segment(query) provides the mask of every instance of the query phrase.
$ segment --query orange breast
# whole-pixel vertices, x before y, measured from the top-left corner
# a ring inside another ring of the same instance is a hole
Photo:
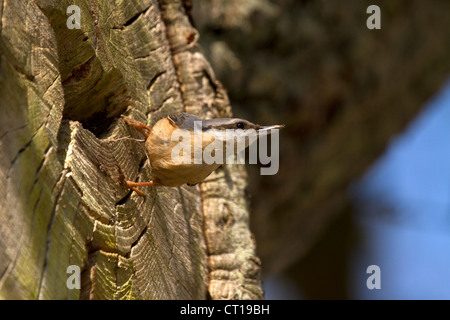
[[[178,128],[173,126],[168,119],[164,118],[156,123],[153,127],[149,137],[146,142],[146,147],[152,170],[153,180],[156,184],[167,186],[179,186],[186,183],[191,184],[196,184],[202,182],[209,174],[220,166],[220,164],[207,164],[203,162],[200,164],[194,164],[194,135],[192,131],[183,130],[182,134],[190,139],[191,145],[191,159],[190,163],[176,163],[172,157],[172,151],[176,146],[180,150],[180,141],[176,139],[172,142],[173,132]],[[211,143],[211,137],[204,134],[201,146],[203,154],[204,148]],[[187,145],[184,143],[185,149],[187,151]]]

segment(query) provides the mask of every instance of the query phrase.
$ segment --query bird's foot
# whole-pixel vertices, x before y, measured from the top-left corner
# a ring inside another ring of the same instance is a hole
[[[149,134],[143,130],[148,130],[150,133],[152,129],[148,126],[143,123],[121,115],[121,118],[124,119],[125,123],[126,123],[130,126],[134,127],[145,136],[145,139],[147,139]]]

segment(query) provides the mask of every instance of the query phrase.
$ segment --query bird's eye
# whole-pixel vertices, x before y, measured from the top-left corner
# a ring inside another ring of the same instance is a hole
[[[236,125],[237,128],[240,129],[244,129],[245,125],[243,122],[238,122]]]

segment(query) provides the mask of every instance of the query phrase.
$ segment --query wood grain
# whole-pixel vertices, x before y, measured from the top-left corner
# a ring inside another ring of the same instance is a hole
[[[81,8],[81,29],[68,29],[66,25],[68,1],[4,1],[0,2],[1,33],[0,44],[0,182],[0,299],[150,299],[263,298],[257,260],[248,226],[248,211],[244,193],[246,175],[243,169],[232,168],[233,181],[220,174],[198,187],[146,188],[144,197],[140,197],[123,186],[118,178],[122,175],[132,181],[148,181],[152,177],[140,134],[118,118],[123,114],[150,125],[171,113],[185,111],[204,117],[230,115],[231,111],[227,96],[197,44],[198,33],[191,25],[180,1],[135,0],[131,1],[74,1]],[[68,265],[81,267],[81,289],[69,289],[66,285]],[[233,257],[233,263],[218,263],[216,256],[225,253]],[[233,224],[220,224],[223,214],[233,220]],[[226,239],[227,251],[213,249]],[[228,270],[228,276],[216,276],[219,270]],[[211,189],[220,194],[220,199],[213,199]]]

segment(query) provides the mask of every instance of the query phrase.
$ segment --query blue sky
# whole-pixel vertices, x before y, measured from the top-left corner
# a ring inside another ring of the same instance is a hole
[[[361,243],[354,251],[348,272],[350,299],[450,299],[450,78],[440,91],[424,106],[423,110],[403,133],[393,138],[385,152],[359,181],[354,184],[350,190],[360,210],[356,214],[355,218],[363,238]],[[300,291],[291,284],[288,279],[280,275],[268,279],[264,282],[267,299],[298,299],[302,297]],[[367,267],[374,264],[379,265],[381,273],[381,289],[369,290],[366,285],[367,278],[371,275],[366,273]]]
[[[356,199],[361,205],[361,209],[356,218],[364,236],[364,243],[355,251],[349,275],[352,298],[369,299],[450,299],[450,81],[448,81],[438,94],[427,103],[423,111],[411,124],[404,133],[392,139],[389,146],[384,154],[352,189]],[[381,269],[381,281],[382,285],[380,290],[368,290],[365,283],[368,276],[366,269],[369,264],[379,265]]]

